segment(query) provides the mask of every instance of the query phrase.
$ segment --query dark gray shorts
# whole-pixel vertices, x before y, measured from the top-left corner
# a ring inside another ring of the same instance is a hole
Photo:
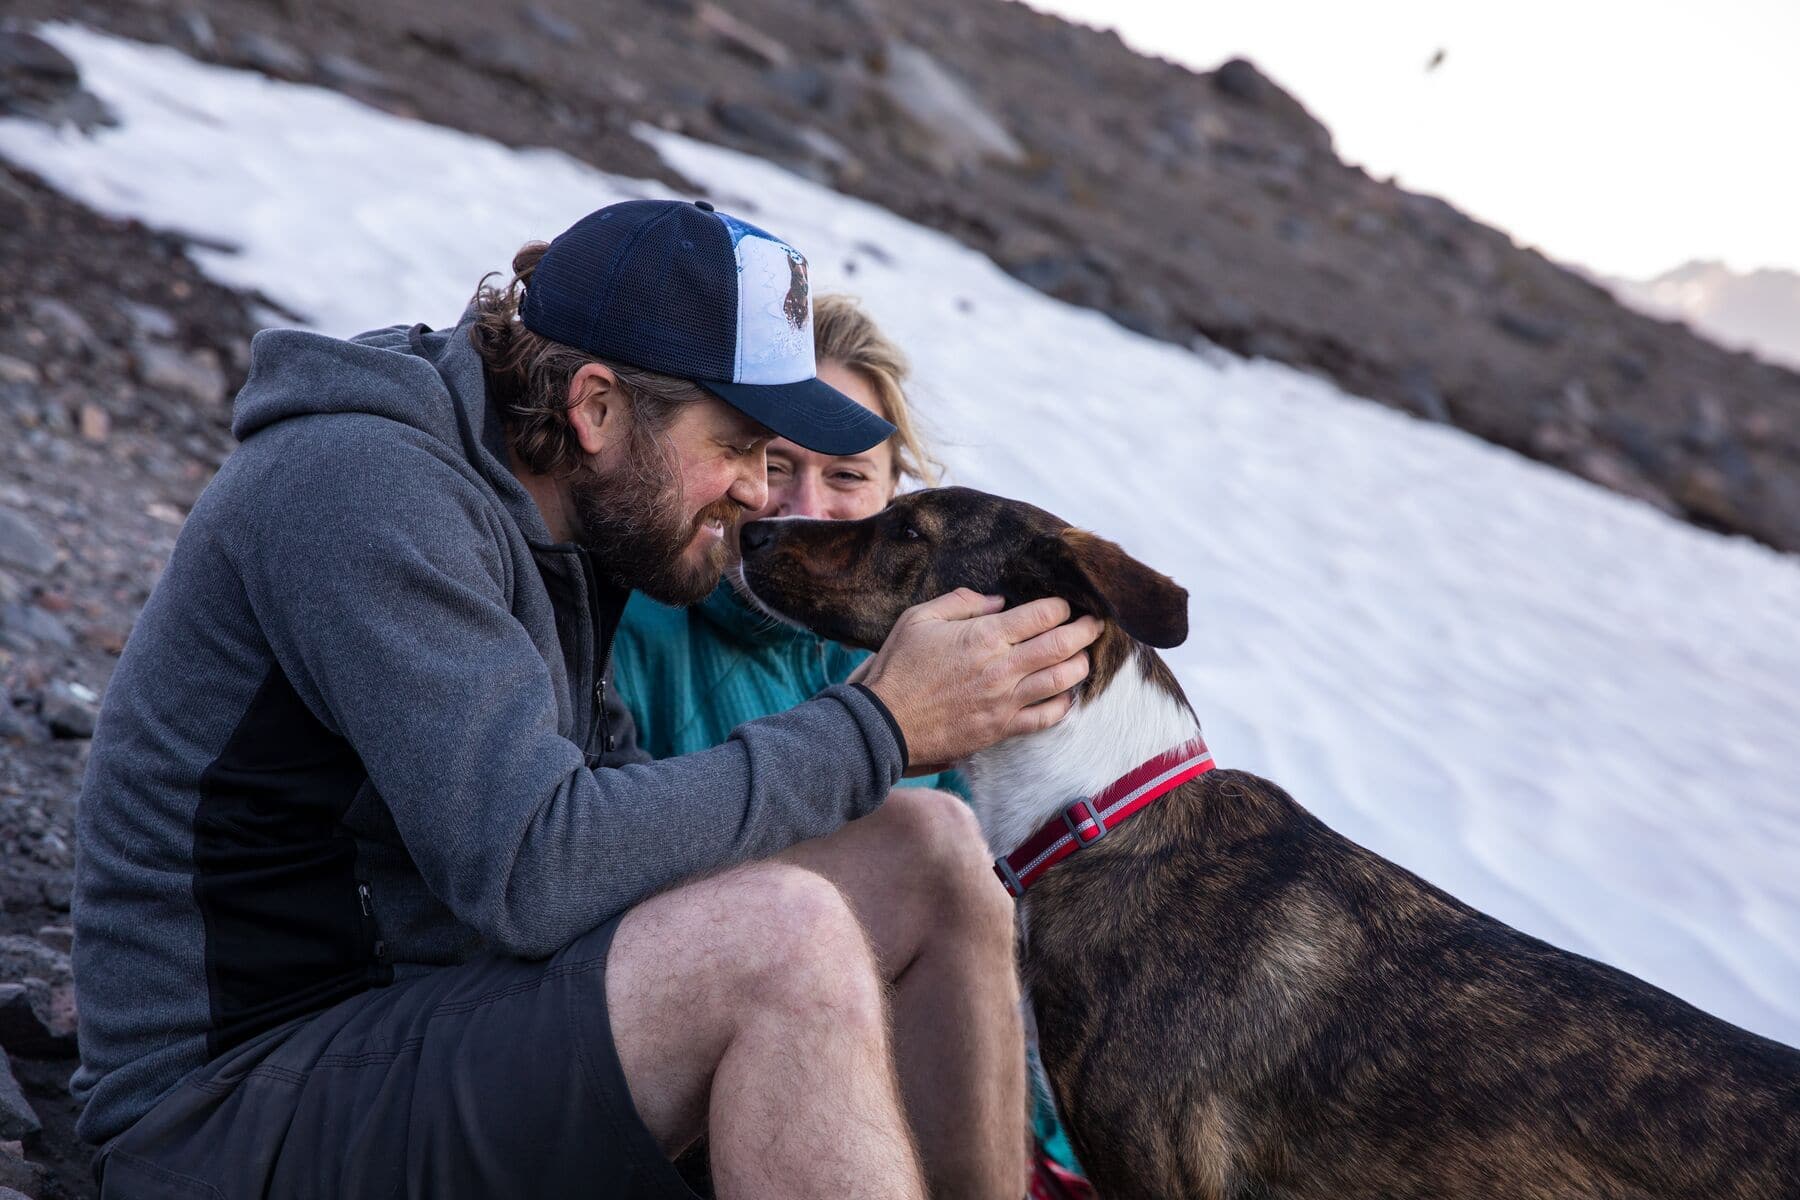
[[[225,1200],[323,1198],[478,1198],[595,1196],[689,1200],[693,1195],[664,1157],[633,1106],[611,1037],[605,1006],[604,969],[617,918],[542,962],[484,958],[367,992],[235,1048],[190,1077],[107,1149],[103,1179],[104,1200]]]

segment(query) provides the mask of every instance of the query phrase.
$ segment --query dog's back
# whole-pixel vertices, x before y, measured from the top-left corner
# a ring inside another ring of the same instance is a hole
[[[1083,1162],[1109,1200],[1138,1196],[1348,1198],[1800,1197],[1800,1052],[1731,1026],[1631,976],[1516,932],[1329,830],[1272,784],[1243,772],[1217,771],[1192,782],[1045,877],[1031,893],[1028,977],[1038,1014],[1043,1053]]]

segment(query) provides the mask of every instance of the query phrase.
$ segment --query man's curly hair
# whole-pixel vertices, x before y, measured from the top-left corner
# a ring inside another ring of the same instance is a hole
[[[474,298],[478,316],[469,333],[484,363],[490,394],[498,404],[514,450],[529,469],[540,474],[566,477],[580,466],[585,455],[567,418],[569,382],[583,366],[598,363],[612,370],[630,399],[634,433],[652,437],[664,431],[679,409],[708,395],[692,381],[615,362],[537,335],[523,326],[518,310],[530,280],[549,243],[538,241],[525,244],[513,258],[511,280],[501,287],[491,283],[492,275],[483,279]]]

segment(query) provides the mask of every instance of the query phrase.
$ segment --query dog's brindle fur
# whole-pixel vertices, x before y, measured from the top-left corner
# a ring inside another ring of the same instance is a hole
[[[1800,1197],[1800,1052],[1731,1026],[1629,975],[1519,933],[1327,829],[1269,781],[1222,768],[1183,786],[1052,871],[1025,897],[1025,976],[1038,1018],[1041,1054],[1080,1159],[1107,1200],[1177,1197],[1424,1200],[1592,1197]],[[746,528],[744,581],[769,610],[846,643],[875,648],[906,608],[959,586],[1021,602],[1053,594],[1107,620],[1075,713],[1039,739],[1054,739],[1131,682],[1192,717],[1174,679],[1146,644],[1175,645],[1186,637],[1186,592],[1106,543],[1035,508],[962,488],[904,495],[886,512],[859,522],[768,521]],[[1007,852],[1073,796],[988,793],[995,772],[972,759],[977,808],[996,853]],[[1133,760],[1101,765],[1108,779],[1148,756],[1132,748]]]

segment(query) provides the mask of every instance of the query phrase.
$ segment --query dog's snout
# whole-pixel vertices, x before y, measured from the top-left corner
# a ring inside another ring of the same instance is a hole
[[[740,532],[740,541],[744,552],[756,552],[764,549],[774,541],[775,531],[773,524],[767,521],[753,521],[743,526]]]

